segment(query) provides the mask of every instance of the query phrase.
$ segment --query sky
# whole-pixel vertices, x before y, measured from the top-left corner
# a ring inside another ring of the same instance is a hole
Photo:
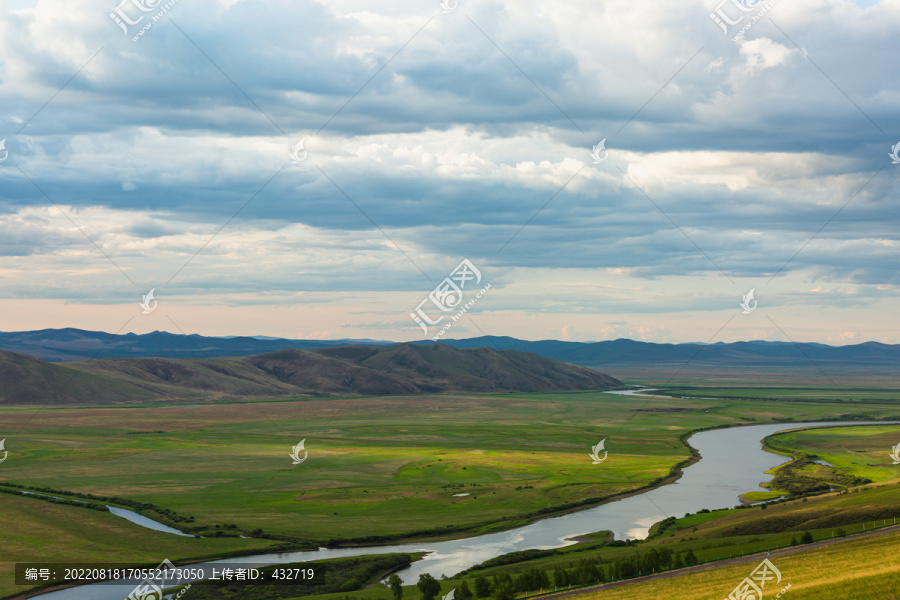
[[[652,342],[713,342],[757,339],[847,344],[871,341],[899,343],[898,207],[900,135],[900,65],[895,57],[900,25],[900,0],[550,1],[451,0],[436,1],[126,0],[122,2],[4,0],[0,12],[0,331],[70,327],[119,333],[152,331],[320,339],[417,340],[491,335],[581,341],[627,338]]]

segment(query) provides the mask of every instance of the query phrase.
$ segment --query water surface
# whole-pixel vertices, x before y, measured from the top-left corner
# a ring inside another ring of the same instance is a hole
[[[180,530],[170,527],[129,510],[117,507],[107,505],[107,507],[112,514],[123,518],[143,527],[154,530],[188,537],[193,537],[193,535],[182,532]]]

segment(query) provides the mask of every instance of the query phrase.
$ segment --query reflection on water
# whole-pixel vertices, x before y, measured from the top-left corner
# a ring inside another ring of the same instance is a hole
[[[136,524],[153,530],[189,537],[193,537],[193,535],[181,532],[181,531],[157,522],[144,516],[129,510],[117,507],[107,505],[107,507],[112,514],[126,519]]]
[[[666,518],[665,515],[655,515],[655,516],[636,519],[635,526],[628,529],[626,537],[633,539],[643,539],[647,537],[650,529],[654,524]]]

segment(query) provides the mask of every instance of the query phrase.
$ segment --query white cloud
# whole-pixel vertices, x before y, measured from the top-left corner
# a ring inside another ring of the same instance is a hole
[[[798,51],[764,37],[760,37],[752,40],[742,39],[740,43],[740,54],[744,57],[747,72],[751,74],[756,72],[786,64],[792,55]]]

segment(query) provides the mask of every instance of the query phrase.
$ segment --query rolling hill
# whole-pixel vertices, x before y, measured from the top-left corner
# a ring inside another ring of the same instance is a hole
[[[116,358],[52,364],[23,354],[0,351],[0,405],[29,405],[49,403],[56,405],[90,405],[123,404],[164,400],[207,400],[258,397],[384,395],[453,392],[541,392],[588,389],[593,390],[621,387],[622,383],[616,379],[593,370],[518,351],[498,351],[488,348],[458,349],[442,344],[423,346],[401,344],[390,346],[344,346],[314,350],[287,349],[251,356],[196,359],[174,358]]]

